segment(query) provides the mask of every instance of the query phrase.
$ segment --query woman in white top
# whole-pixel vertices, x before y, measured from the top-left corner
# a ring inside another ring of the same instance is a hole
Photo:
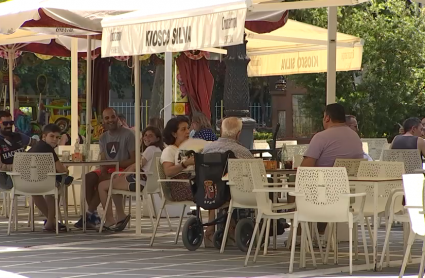
[[[193,156],[185,160],[183,160],[179,151],[179,146],[189,138],[189,119],[183,116],[179,116],[169,120],[166,125],[163,132],[164,142],[168,145],[164,150],[161,156],[161,161],[166,176],[172,179],[190,179],[191,174],[184,170],[189,166],[194,165],[194,158]],[[175,183],[168,183],[171,197],[174,201],[193,201],[193,195],[189,184],[176,181]]]
[[[162,151],[164,146],[161,133],[159,128],[149,126],[143,130],[142,135],[143,140],[142,145],[141,170],[143,172],[148,172],[150,169],[153,162],[154,154]],[[135,174],[128,174],[126,175],[121,175],[113,179],[112,185],[114,189],[130,191],[135,192]],[[99,195],[103,208],[105,208],[110,184],[109,180],[99,183]],[[123,204],[123,199],[121,196],[117,196],[114,200],[116,209],[117,219],[125,219],[126,217]],[[114,230],[113,226],[116,222],[114,218],[111,204],[106,212],[106,217],[104,226],[105,230]],[[141,181],[141,191],[146,184],[146,176],[142,174]],[[135,163],[124,170],[127,172],[135,172]]]

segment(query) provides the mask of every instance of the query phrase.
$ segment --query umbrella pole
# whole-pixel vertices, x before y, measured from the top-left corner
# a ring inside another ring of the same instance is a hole
[[[15,108],[14,97],[14,90],[13,77],[14,57],[14,50],[13,48],[9,48],[7,54],[8,52],[9,80],[9,110],[12,116],[12,119],[14,119],[14,112]]]
[[[331,104],[336,102],[336,50],[337,28],[337,7],[328,7],[328,31],[327,60],[327,73],[326,104]]]
[[[88,155],[90,153],[91,135],[91,130],[92,108],[92,100],[91,96],[92,82],[92,59],[91,52],[92,40],[90,36],[88,34],[87,39],[87,70],[86,75],[87,73],[86,80],[86,150]]]
[[[78,38],[71,38],[71,145],[73,146],[78,138],[78,119],[79,115],[78,110]]]
[[[141,73],[139,56],[133,56],[134,71],[135,89],[135,114],[134,112],[135,120],[135,152],[136,178],[135,182],[136,186],[136,236],[141,236],[141,215],[140,178],[141,161],[140,142],[140,131],[141,115],[140,110],[141,102],[140,104],[141,94],[141,78],[140,73]]]

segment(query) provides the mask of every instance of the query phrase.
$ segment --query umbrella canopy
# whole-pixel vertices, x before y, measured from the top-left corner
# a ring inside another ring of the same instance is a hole
[[[137,11],[108,18],[102,20],[103,31],[102,44],[102,56],[119,56],[149,54],[165,52],[179,52],[188,50],[227,46],[240,44],[243,42],[245,26],[250,29],[257,32],[269,32],[284,25],[288,14],[286,10],[248,13],[248,8],[266,1],[262,0],[217,0],[213,1],[207,0],[183,0],[179,1],[169,0],[158,0],[155,5],[149,5]],[[246,25],[246,21],[256,21],[256,24],[250,24]],[[265,25],[264,22],[273,23]]]
[[[122,1],[104,0],[71,0],[16,0],[0,4],[0,34],[11,34],[21,28],[38,33],[61,35],[90,35],[102,33],[101,20],[106,17],[140,9],[146,5],[139,1],[132,1],[126,0]]]
[[[248,65],[248,72],[249,76],[289,75],[291,74],[327,72],[327,48],[328,30],[326,29],[292,20],[289,20],[285,26],[266,35],[262,35],[246,30],[248,43],[247,44],[247,52],[252,61]],[[361,66],[364,41],[360,38],[353,36],[340,33],[337,33],[337,58],[336,63],[338,71],[360,70]]]

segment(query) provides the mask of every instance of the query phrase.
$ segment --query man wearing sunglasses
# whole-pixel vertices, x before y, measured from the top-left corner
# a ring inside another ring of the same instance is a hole
[[[13,185],[10,179],[4,171],[12,171],[13,159],[16,152],[24,152],[28,146],[34,146],[37,141],[24,134],[13,132],[14,120],[13,122],[12,117],[9,111],[0,111],[0,170],[4,172],[0,172],[0,188],[8,190],[12,188]]]

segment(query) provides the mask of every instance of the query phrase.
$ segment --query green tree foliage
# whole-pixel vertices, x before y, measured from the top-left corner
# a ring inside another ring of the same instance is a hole
[[[425,98],[424,91],[425,69],[425,20],[424,11],[420,10],[417,5],[404,0],[372,0],[371,2],[355,6],[339,8],[338,19],[338,31],[364,38],[363,71],[353,72],[337,72],[337,101],[345,106],[348,113],[356,115],[359,121],[362,135],[366,137],[383,137],[393,135],[398,131],[397,123],[401,123],[405,118],[413,116],[425,116]],[[317,126],[321,125],[322,114],[325,103],[326,73],[316,74],[293,75],[288,78],[307,88],[309,92],[302,105],[306,113],[312,117]],[[326,28],[327,24],[327,9],[311,9],[297,11],[291,14],[294,19]]]

